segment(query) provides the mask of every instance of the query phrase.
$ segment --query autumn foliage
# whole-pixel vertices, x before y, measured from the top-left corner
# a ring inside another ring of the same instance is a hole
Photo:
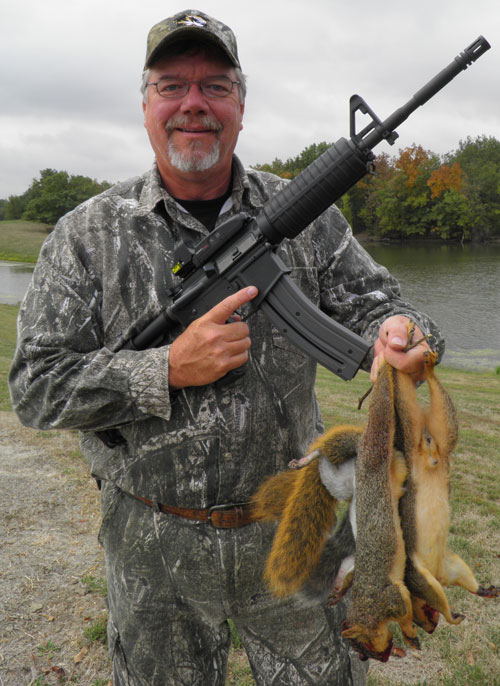
[[[376,174],[366,176],[337,202],[356,232],[364,232],[374,236],[400,239],[420,237],[448,240],[485,240],[500,235],[500,141],[482,135],[474,140],[461,141],[457,150],[441,157],[415,144],[400,150],[394,158],[383,152],[375,159]],[[298,156],[285,162],[275,158],[273,163],[256,167],[279,175],[285,178],[293,178],[329,146],[326,142],[308,147]]]

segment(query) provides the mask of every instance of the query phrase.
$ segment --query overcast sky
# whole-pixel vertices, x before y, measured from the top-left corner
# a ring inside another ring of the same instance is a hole
[[[246,165],[293,157],[308,145],[349,136],[349,97],[358,92],[382,119],[386,118],[482,33],[493,47],[398,129],[400,137],[391,149],[384,141],[375,150],[393,152],[415,143],[440,155],[458,148],[459,140],[484,134],[500,138],[500,0],[282,0],[206,0],[194,6],[228,23],[237,35],[241,63],[249,84],[244,125],[236,151]],[[139,87],[148,29],[155,23],[187,6],[151,0],[3,0],[0,16],[0,198],[23,193],[42,168],[53,168],[113,182],[144,172],[153,160],[143,123]]]

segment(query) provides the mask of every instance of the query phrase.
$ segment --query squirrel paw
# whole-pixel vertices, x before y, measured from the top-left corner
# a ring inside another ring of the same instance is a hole
[[[288,464],[288,468],[293,469],[299,469],[306,466],[311,462],[319,456],[319,450],[314,450],[303,457],[299,459],[292,459]]]
[[[423,355],[424,359],[424,366],[431,369],[435,367],[437,360],[438,356],[436,352],[430,350],[426,350]]]
[[[348,570],[347,570],[341,566],[334,583],[334,587],[327,597],[326,605],[329,607],[333,607],[341,601],[352,585],[354,573],[354,567],[352,564]],[[342,565],[346,562],[350,563],[354,561],[354,557],[350,556],[343,561]]]
[[[491,585],[487,588],[480,585],[476,593],[478,596],[486,598],[493,598],[500,597],[500,587]]]
[[[418,636],[412,636],[406,635],[403,631],[403,637],[405,641],[409,645],[415,650],[421,650],[421,645]]]

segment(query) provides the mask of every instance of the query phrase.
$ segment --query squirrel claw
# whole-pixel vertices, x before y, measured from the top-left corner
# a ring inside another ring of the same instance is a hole
[[[491,585],[487,588],[480,585],[476,593],[478,596],[486,598],[493,598],[500,597],[500,587]]]
[[[415,650],[421,650],[421,645],[418,636],[409,636],[403,633],[403,637],[407,644],[413,648]],[[406,655],[404,653],[403,657]]]

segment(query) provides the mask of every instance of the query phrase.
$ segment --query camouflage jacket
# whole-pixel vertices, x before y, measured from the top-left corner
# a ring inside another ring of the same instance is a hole
[[[164,191],[155,165],[148,173],[117,185],[86,202],[62,218],[44,244],[30,286],[21,307],[18,324],[18,345],[9,377],[13,407],[24,424],[45,429],[80,429],[82,449],[94,476],[114,481],[121,489],[167,504],[196,507],[246,500],[265,476],[283,468],[290,459],[300,457],[323,427],[314,391],[316,365],[277,332],[260,311],[248,318],[253,343],[245,377],[232,384],[187,388],[177,392],[168,391],[168,345],[141,352],[118,349],[159,313],[177,279],[171,272],[174,245],[181,236],[199,239],[205,229]],[[415,319],[423,331],[434,333],[433,347],[442,350],[443,342],[433,323],[400,299],[399,285],[386,269],[376,264],[353,237],[349,225],[334,205],[292,241],[284,240],[278,251],[299,286],[324,312],[368,340],[375,340],[380,323],[391,314],[407,314]],[[252,214],[286,182],[269,174],[244,170],[238,159],[234,159],[232,196],[223,207],[218,222],[241,210]],[[93,431],[118,426],[127,444],[113,449],[106,448]]]

